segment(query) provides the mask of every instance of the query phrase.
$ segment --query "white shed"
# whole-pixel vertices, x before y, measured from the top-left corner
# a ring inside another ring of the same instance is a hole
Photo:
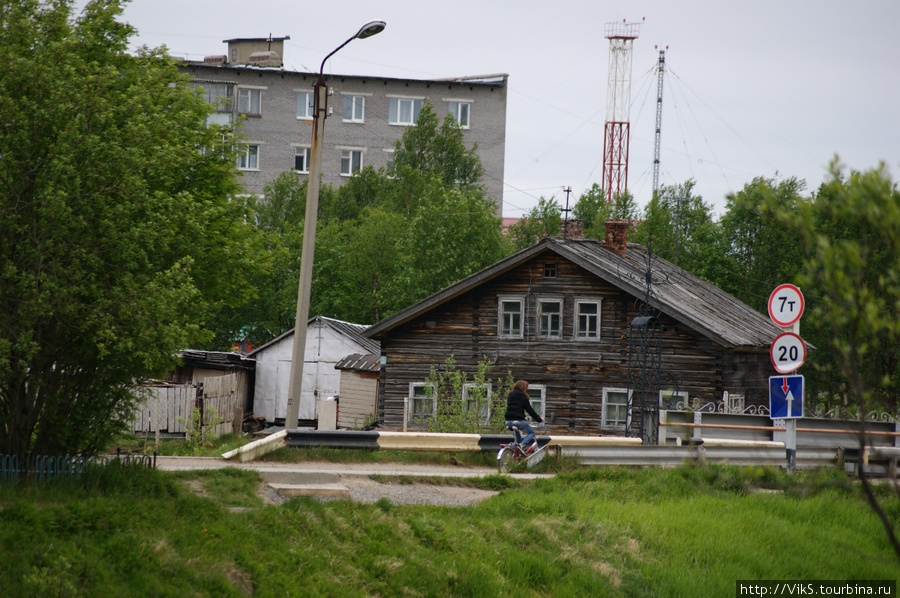
[[[362,353],[380,355],[380,346],[378,342],[360,336],[368,326],[350,323],[320,316],[309,319],[308,326],[303,375],[303,388],[300,399],[298,419],[310,421],[318,419],[316,409],[317,401],[339,394],[341,373],[334,365],[349,355]],[[259,347],[247,356],[256,359],[256,375],[253,411],[256,417],[263,417],[267,421],[283,420],[286,416],[293,348],[293,329]]]

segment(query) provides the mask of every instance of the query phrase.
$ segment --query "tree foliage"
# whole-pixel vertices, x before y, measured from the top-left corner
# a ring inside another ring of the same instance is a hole
[[[605,239],[605,222],[609,219],[635,221],[638,217],[638,209],[635,199],[632,194],[627,191],[616,195],[612,202],[607,201],[603,189],[595,183],[590,189],[581,195],[573,209],[573,216],[583,222],[585,238]]]
[[[516,250],[521,250],[529,247],[548,237],[559,236],[562,222],[561,209],[555,200],[541,197],[538,202],[537,206],[533,207],[525,216],[508,228],[508,234],[511,239]]]
[[[415,127],[408,127],[396,145],[393,165],[380,171],[368,166],[338,189],[321,185],[310,313],[369,325],[491,264],[510,252],[509,242],[504,238],[494,202],[486,197],[480,181],[483,170],[474,148],[465,148],[462,131],[450,117],[440,125],[431,105],[425,102]],[[294,326],[307,186],[307,181],[287,171],[264,188],[264,197],[255,203],[256,221],[271,256],[271,267],[254,279],[258,298],[231,311],[229,331],[242,330],[263,342]]]
[[[69,2],[0,1],[0,123],[0,346],[0,453],[94,453],[128,414],[134,380],[169,368],[177,351],[205,335],[203,322],[218,306],[247,297],[241,273],[248,267],[253,235],[244,224],[247,207],[232,198],[237,190],[228,130],[204,125],[209,109],[161,49],[125,53],[133,28],[116,21],[122,10],[120,1],[108,0],[89,3],[80,17],[74,20]]]
[[[767,300],[772,290],[782,283],[793,283],[802,265],[802,249],[798,233],[780,220],[780,215],[795,212],[804,200],[801,194],[806,184],[794,178],[779,181],[758,177],[746,185],[742,190],[727,198],[726,211],[720,222],[723,234],[727,244],[725,256],[731,273],[719,281],[721,285],[747,304],[762,312],[767,312]]]
[[[852,172],[846,181],[835,163],[832,167],[832,181],[822,186],[809,201],[801,202],[791,211],[779,210],[778,197],[770,194],[766,209],[777,210],[777,216],[801,241],[805,257],[799,279],[809,306],[811,335],[821,348],[817,353],[817,372],[827,374],[808,390],[817,398],[841,397],[843,403],[853,409],[861,423],[871,410],[887,408],[895,411],[898,406],[900,339],[900,195],[897,185],[890,180],[883,167],[865,172]],[[860,475],[864,494],[881,522],[899,560],[900,546],[892,518],[887,515],[861,468]],[[859,438],[860,451],[865,450],[869,439],[860,425]]]

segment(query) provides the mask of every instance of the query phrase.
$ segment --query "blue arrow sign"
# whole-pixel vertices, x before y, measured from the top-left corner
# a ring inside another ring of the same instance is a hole
[[[803,417],[804,378],[801,374],[791,376],[773,376],[769,378],[770,417],[776,419],[798,418]]]

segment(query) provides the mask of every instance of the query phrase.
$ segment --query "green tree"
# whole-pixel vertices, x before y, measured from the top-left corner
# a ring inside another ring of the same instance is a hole
[[[616,195],[613,202],[606,201],[603,189],[595,183],[590,189],[581,195],[573,209],[573,216],[583,222],[585,238],[605,239],[605,222],[610,219],[634,221],[638,218],[638,209],[634,197],[628,192]]]
[[[415,180],[413,173],[432,173],[437,175],[445,187],[456,187],[466,192],[470,187],[480,187],[480,182],[484,171],[477,153],[477,145],[470,148],[465,147],[463,132],[451,115],[447,115],[441,124],[430,102],[426,100],[423,104],[415,126],[407,129],[395,147],[394,159],[388,174],[396,178],[411,182]]]
[[[703,201],[702,197],[694,195],[693,190],[695,183],[692,179],[682,184],[669,186],[665,184],[644,208],[644,218],[638,226],[636,232],[631,237],[635,242],[647,245],[652,241],[652,250],[686,270],[700,276],[710,267],[707,261],[710,256],[709,248],[717,245],[717,229],[712,217],[712,207]]]
[[[804,254],[803,270],[799,278],[807,302],[808,316],[804,316],[804,326],[810,325],[820,345],[812,359],[826,358],[840,374],[846,394],[861,423],[870,410],[887,407],[896,409],[899,376],[897,359],[900,339],[900,192],[882,167],[866,172],[853,172],[846,181],[834,164],[832,182],[822,186],[812,200],[800,202],[790,210],[785,210],[775,195],[770,194],[763,208],[770,211],[799,238]],[[862,469],[863,492],[881,520],[896,554],[900,560],[900,545],[895,534],[895,522],[885,514]],[[860,425],[859,448],[864,450],[869,440]]]
[[[237,198],[230,130],[204,125],[209,108],[161,49],[125,53],[133,28],[116,21],[123,11],[120,1],[92,1],[75,20],[69,2],[2,0],[0,4],[0,123],[0,358],[0,453],[91,454],[101,449],[130,413],[134,380],[169,369],[178,350],[212,336],[202,325],[215,309],[247,297],[243,272],[252,267],[253,229],[245,224],[248,210]]]
[[[767,301],[771,291],[780,284],[796,282],[795,278],[802,267],[802,247],[796,231],[784,225],[778,214],[794,212],[803,201],[802,192],[806,184],[794,178],[779,181],[759,177],[744,186],[742,190],[727,198],[726,211],[720,222],[727,245],[726,255],[732,274],[728,279],[719,281],[724,288],[747,304],[764,313],[767,311]]]
[[[554,237],[560,235],[562,221],[560,208],[554,200],[541,197],[535,207],[527,214],[517,222],[509,227],[508,233],[516,250],[525,249],[548,237]]]

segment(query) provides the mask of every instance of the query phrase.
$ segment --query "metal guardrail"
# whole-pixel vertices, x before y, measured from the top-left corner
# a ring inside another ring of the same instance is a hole
[[[704,439],[690,440],[687,444],[642,446],[639,439],[619,437],[538,436],[539,443],[548,445],[549,453],[576,457],[585,465],[599,466],[606,465],[673,467],[688,463],[706,463],[757,466],[788,467],[785,443],[778,441],[730,439]],[[284,440],[287,446],[382,450],[418,450],[462,452],[469,451],[496,452],[502,443],[511,442],[512,435],[492,434],[487,435],[353,431],[288,430]],[[865,467],[867,472],[876,475],[889,475],[896,470],[896,462],[900,457],[900,450],[874,448],[864,454],[860,454],[852,448],[813,445],[797,447],[795,467],[802,469],[839,467],[850,473],[858,473],[859,467]]]
[[[563,455],[576,456],[584,465],[613,465],[674,467],[687,463],[705,464],[709,463],[745,466],[763,466],[782,467],[786,466],[786,451],[783,445],[774,444],[757,446],[735,444],[729,445],[635,446],[603,447],[560,447],[559,452]],[[827,449],[800,449],[797,453],[796,467],[809,469],[834,466],[838,463],[836,451]]]

